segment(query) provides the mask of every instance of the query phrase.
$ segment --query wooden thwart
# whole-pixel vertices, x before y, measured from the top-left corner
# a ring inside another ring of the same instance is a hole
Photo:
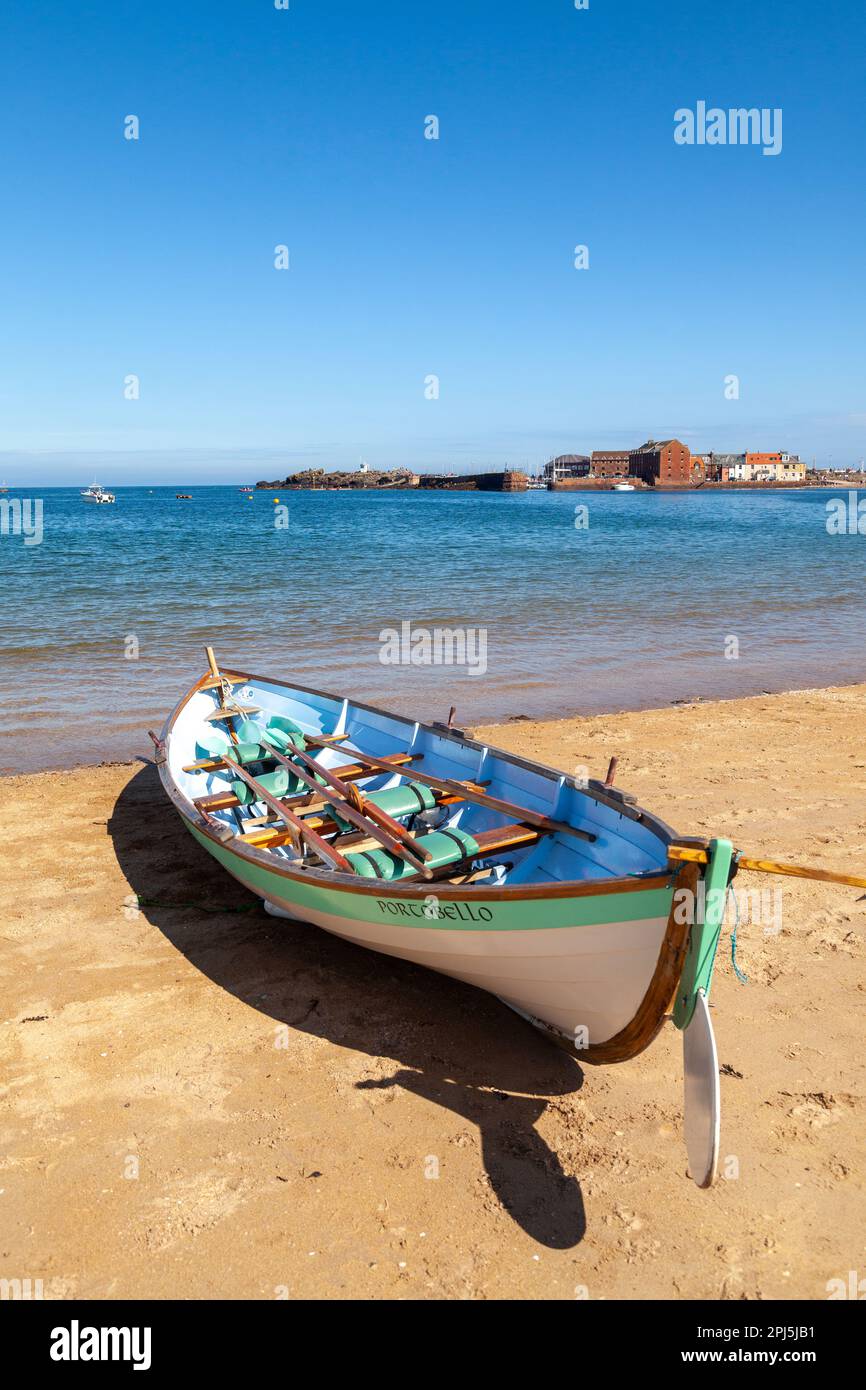
[[[473,837],[479,848],[461,859],[456,860],[424,875],[420,871],[394,881],[398,883],[410,883],[422,877],[436,881],[465,873],[465,866],[474,859],[482,857],[486,858],[500,851],[525,847],[537,842],[543,833],[532,827],[515,824],[480,833]],[[262,828],[237,837],[245,843],[257,848],[276,848],[290,842],[289,830],[269,830]],[[312,823],[318,831],[326,834],[331,823],[327,820],[314,817]],[[368,846],[363,843],[346,847],[353,852],[359,852]]]
[[[231,708],[219,707],[204,717],[209,722],[217,722],[233,718],[247,718],[256,713],[261,712],[261,707],[254,705],[238,705],[237,708]]]
[[[206,771],[217,771],[223,766],[221,757],[210,757],[186,765],[181,769],[185,772]],[[370,770],[360,764],[349,764],[342,766],[339,770],[341,779],[345,781],[355,779],[360,780],[372,776]],[[391,765],[390,770],[394,770],[400,766],[422,760],[424,754],[393,754],[382,759]],[[323,741],[317,739],[314,746],[326,746]]]
[[[282,802],[287,808],[303,814],[305,822],[324,835],[341,834],[341,829],[333,817],[327,814],[331,804],[322,798],[314,799],[307,794],[291,798],[284,798]],[[264,816],[244,818],[242,831],[238,837],[259,847],[278,847],[290,841],[290,835],[285,826],[278,829],[273,811]],[[204,816],[211,816],[215,810],[229,809],[219,797],[203,797],[193,803]],[[354,850],[380,847],[381,841],[371,839],[369,843],[350,843],[346,839],[345,846]],[[455,804],[460,798],[444,796],[437,798],[437,807]],[[231,805],[241,804],[232,797]],[[422,847],[415,841],[419,854]]]

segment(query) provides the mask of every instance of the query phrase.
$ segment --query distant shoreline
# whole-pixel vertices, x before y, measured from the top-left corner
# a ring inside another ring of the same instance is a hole
[[[406,493],[414,496],[445,491],[497,492],[495,488],[484,489],[458,486],[459,477],[449,487],[369,484],[308,486],[290,483],[195,482],[173,483],[156,482],[110,483],[114,492],[144,491],[150,493],[177,492],[181,487],[188,491],[220,490],[244,492],[251,496],[258,492],[348,492]],[[577,491],[594,492],[614,491],[614,481],[630,481],[634,483],[634,493],[672,494],[813,491],[832,489],[866,490],[866,478],[853,479],[843,476],[834,481],[828,480],[780,483],[705,483],[699,486],[648,487],[636,479],[577,479],[551,488],[505,489],[501,491],[534,492],[540,491],[571,492]],[[0,500],[12,500],[17,494],[36,495],[61,492],[80,493],[79,483],[56,484],[13,483],[5,484],[5,493],[0,489]]]
[[[288,483],[256,483],[255,491],[356,493],[361,491],[417,495],[428,493],[473,491],[522,495],[529,491],[547,491],[555,493],[587,492],[591,493],[616,491],[613,481],[585,479],[538,489],[481,489],[470,486],[448,485],[439,486],[379,485],[367,482],[349,485],[326,485],[313,487]],[[789,492],[819,490],[866,490],[866,480],[854,481],[843,478],[839,482],[737,483],[706,483],[699,486],[645,486],[636,481],[634,494],[682,495],[754,492]]]

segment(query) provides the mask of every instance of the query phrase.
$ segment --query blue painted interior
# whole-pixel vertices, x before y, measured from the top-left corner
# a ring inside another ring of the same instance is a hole
[[[422,756],[417,769],[437,776],[486,782],[488,793],[593,833],[597,838],[592,844],[561,833],[545,835],[537,844],[501,854],[493,881],[520,884],[586,880],[652,872],[667,864],[665,844],[654,831],[561,776],[536,766],[526,766],[493,749],[481,747],[402,718],[340,699],[253,679],[246,685],[234,687],[234,698],[241,704],[259,707],[250,719],[263,726],[272,718],[291,721],[308,736],[346,733],[346,742],[314,753],[322,764],[338,772],[341,765],[354,761],[353,749],[379,757],[403,751]],[[226,771],[183,771],[208,749],[216,749],[226,724],[206,721],[218,704],[214,691],[202,691],[192,696],[177,717],[169,740],[168,757],[176,783],[191,800],[226,789],[233,776]],[[467,802],[447,809],[446,825],[476,834],[520,819]],[[246,818],[266,814],[267,806],[254,803],[239,809],[218,812],[216,818],[235,831]],[[373,774],[361,784],[368,793],[412,778],[412,763],[401,773]],[[288,845],[270,851],[284,858],[294,857]]]

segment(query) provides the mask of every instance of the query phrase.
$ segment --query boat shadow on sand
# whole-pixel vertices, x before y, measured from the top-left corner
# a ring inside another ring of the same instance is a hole
[[[537,1241],[553,1249],[571,1249],[585,1233],[584,1206],[579,1182],[567,1173],[535,1127],[552,1098],[573,1096],[584,1082],[580,1066],[492,996],[409,963],[364,950],[315,928],[272,918],[192,840],[166,800],[155,767],[145,766],[130,779],[114,806],[109,827],[117,859],[143,914],[203,975],[245,1003],[283,1024],[371,1057],[395,1061],[393,1076],[357,1081],[358,1090],[400,1087],[445,1108],[479,1128],[484,1166],[493,1189],[511,1218]]]

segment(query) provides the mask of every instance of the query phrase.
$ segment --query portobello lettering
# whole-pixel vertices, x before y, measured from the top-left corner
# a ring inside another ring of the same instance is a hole
[[[445,919],[472,922],[489,922],[493,920],[493,913],[490,908],[468,904],[463,902],[453,902],[441,901],[438,907],[437,920]],[[378,899],[377,903],[383,915],[424,919],[428,920],[423,902],[411,901],[407,902]]]

